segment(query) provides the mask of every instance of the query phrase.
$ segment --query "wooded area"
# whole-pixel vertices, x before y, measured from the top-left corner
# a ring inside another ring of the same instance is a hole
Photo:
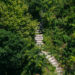
[[[48,64],[48,62],[45,58],[45,56],[43,56],[39,55],[39,54],[41,50],[50,52],[51,54],[52,55],[56,57],[56,58],[60,63],[60,64],[64,70],[64,74],[62,75],[75,75],[75,0],[0,0],[0,75],[35,75],[39,74],[42,75],[46,75],[46,72],[51,72],[50,75],[56,75],[54,72],[55,68],[51,66],[53,65]],[[39,24],[42,24],[42,32],[44,39],[43,38],[44,45],[39,48],[39,47],[35,45],[35,32]]]

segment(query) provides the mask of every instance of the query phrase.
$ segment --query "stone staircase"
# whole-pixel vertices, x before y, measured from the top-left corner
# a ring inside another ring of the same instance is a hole
[[[63,70],[57,61],[54,56],[50,55],[50,53],[45,51],[41,51],[42,56],[43,54],[47,57],[46,58],[49,62],[51,64],[56,68],[56,71],[58,75],[63,75]],[[36,45],[40,47],[44,44],[43,41],[43,37],[42,30],[41,32],[42,27],[43,26],[39,25],[38,26],[39,29],[36,30],[35,41],[36,41]],[[41,28],[40,29],[40,27],[41,27]]]
[[[53,65],[56,69],[57,74],[59,75],[63,75],[63,70],[58,62],[55,58],[55,57],[49,54],[49,52],[44,51],[40,52],[45,55],[47,60],[49,61],[49,63]]]
[[[35,38],[36,44],[40,46],[43,45],[43,35],[42,34],[39,34],[35,35]]]

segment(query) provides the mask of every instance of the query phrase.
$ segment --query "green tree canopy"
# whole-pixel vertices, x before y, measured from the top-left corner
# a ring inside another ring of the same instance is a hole
[[[26,61],[25,54],[26,50],[28,50],[31,46],[29,43],[30,41],[26,39],[26,40],[21,37],[20,36],[9,31],[3,30],[5,29],[0,29],[0,73],[2,69],[6,71],[7,70],[13,69],[11,70],[16,69],[14,70],[21,68],[24,62],[26,62],[25,59]]]
[[[14,32],[17,32],[22,36],[26,37],[27,35],[27,37],[34,34],[34,29],[35,31],[34,27],[35,29],[38,24],[37,20],[33,20],[33,19],[32,15],[28,12],[29,6],[25,0],[12,0],[14,1],[10,0],[5,1],[7,0],[1,0],[0,3],[0,28],[5,28],[6,30],[10,30]]]

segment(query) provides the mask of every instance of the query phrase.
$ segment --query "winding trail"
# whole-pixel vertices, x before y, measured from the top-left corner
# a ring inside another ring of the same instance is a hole
[[[44,51],[40,51],[42,52],[40,53],[45,55],[47,60],[48,60],[51,65],[52,63],[52,67],[53,65],[56,69],[57,75],[63,75],[63,70],[59,63],[58,62],[55,58],[55,57],[49,54],[49,52]],[[36,33],[35,37],[36,45],[38,45],[40,47],[44,44],[43,41],[43,35],[41,31],[42,27],[41,23],[39,26],[38,24],[38,28],[35,33]]]

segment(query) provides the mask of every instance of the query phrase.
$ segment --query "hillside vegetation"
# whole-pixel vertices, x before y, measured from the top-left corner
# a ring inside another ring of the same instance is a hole
[[[54,69],[55,70],[51,64],[48,64],[48,62],[45,58],[45,56],[40,56],[39,54],[41,50],[44,50],[50,52],[58,61],[64,70],[64,75],[75,75],[75,0],[0,0],[0,75],[38,75],[36,74],[44,75],[48,74],[47,75],[51,74],[52,75],[57,75],[54,73]],[[43,34],[44,40],[43,39],[44,45],[41,47],[43,48],[40,48],[35,45],[35,41],[34,38],[36,29],[39,24],[42,24],[42,30],[41,30]]]

